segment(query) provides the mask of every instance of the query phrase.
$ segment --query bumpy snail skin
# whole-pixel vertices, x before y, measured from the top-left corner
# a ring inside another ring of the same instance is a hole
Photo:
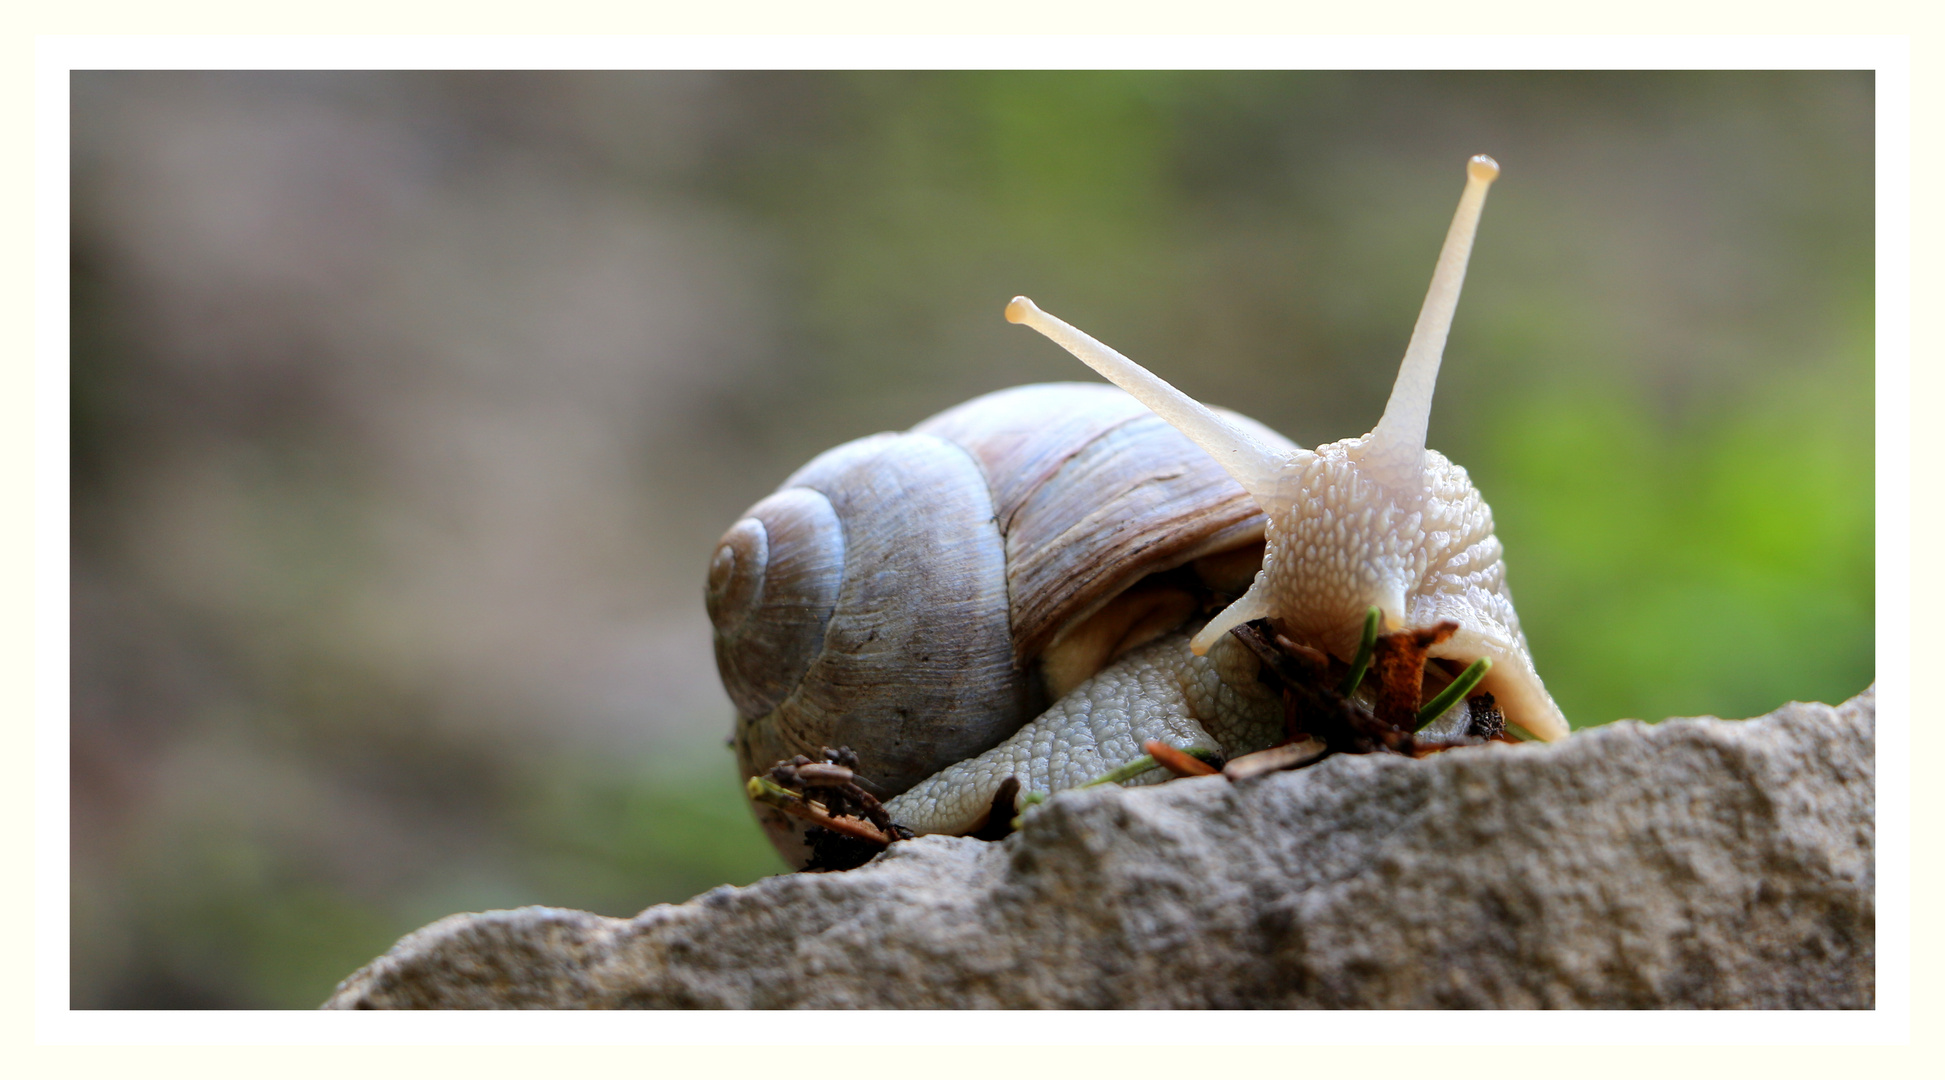
[[[1362,439],[1323,445],[1291,471],[1268,507],[1270,540],[1259,581],[1282,631],[1345,658],[1355,652],[1364,611],[1377,605],[1390,628],[1420,628],[1451,620],[1461,625],[1457,634],[1432,648],[1429,654],[1468,663],[1484,656],[1494,664],[1481,686],[1520,727],[1543,739],[1564,738],[1568,727],[1534,669],[1507,584],[1501,544],[1494,534],[1492,513],[1464,469],[1429,449],[1422,456],[1422,482],[1415,491],[1397,492],[1373,480],[1355,462]]]
[[[1001,783],[1010,776],[1019,778],[1023,792],[1049,793],[1081,785],[1142,755],[1142,742],[1154,738],[1185,750],[1214,750],[1232,756],[1271,746],[1283,733],[1281,697],[1256,680],[1257,660],[1232,640],[1225,639],[1203,656],[1194,656],[1187,647],[1189,632],[1180,630],[1132,652],[1092,677],[1010,738],[980,756],[945,768],[885,805],[893,819],[920,833],[962,834],[980,826]],[[1158,769],[1127,784],[1161,783],[1169,774]]]

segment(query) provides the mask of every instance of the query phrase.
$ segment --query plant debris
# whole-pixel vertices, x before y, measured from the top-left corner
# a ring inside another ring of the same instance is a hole
[[[1503,711],[1498,708],[1492,693],[1483,693],[1468,700],[1470,717],[1466,731],[1466,735],[1486,741],[1498,740],[1506,735],[1506,721]]]
[[[1320,759],[1328,753],[1328,747],[1320,740],[1312,737],[1296,742],[1287,742],[1265,750],[1241,756],[1227,763],[1221,771],[1231,782],[1249,779],[1272,772],[1293,769]]]
[[[1446,620],[1430,628],[1403,631],[1377,637],[1373,667],[1378,683],[1375,717],[1387,727],[1408,734],[1416,730],[1422,698],[1424,671],[1429,649],[1457,632],[1460,624]],[[1387,748],[1397,749],[1403,743],[1388,739]]]
[[[858,756],[850,747],[820,747],[820,761],[801,754],[773,765],[766,775],[751,777],[746,786],[751,797],[809,822],[813,825],[805,834],[814,854],[806,870],[841,870],[861,865],[896,840],[912,838],[913,831],[892,821],[877,797],[865,788],[869,782],[857,774]]]
[[[1143,744],[1143,751],[1157,763],[1179,777],[1214,775],[1221,771],[1219,765],[1208,762],[1156,739],[1148,739]]]
[[[1422,736],[1417,730],[1437,716],[1425,716],[1424,683],[1429,650],[1458,631],[1458,624],[1447,620],[1432,627],[1379,635],[1375,617],[1366,621],[1364,644],[1350,665],[1278,633],[1268,620],[1257,620],[1234,628],[1231,633],[1263,663],[1262,679],[1281,689],[1285,716],[1285,742],[1268,750],[1238,758],[1222,770],[1234,781],[1307,765],[1335,753],[1394,753],[1413,756],[1504,738],[1506,720],[1489,693],[1466,699],[1469,719],[1462,733]],[[1369,697],[1357,695],[1368,662],[1375,693]],[[1465,673],[1476,683],[1477,671]]]
[[[1414,742],[1419,755],[1458,747],[1480,745],[1494,741],[1513,741],[1507,734],[1504,715],[1489,692],[1468,698],[1468,723],[1462,731],[1444,734],[1416,734]]]

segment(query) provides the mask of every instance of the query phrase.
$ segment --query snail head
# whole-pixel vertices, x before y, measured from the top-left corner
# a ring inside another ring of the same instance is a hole
[[[1387,630],[1426,628],[1450,619],[1462,629],[1430,651],[1432,655],[1467,663],[1483,658],[1492,662],[1482,686],[1496,697],[1509,722],[1542,739],[1558,739],[1568,732],[1565,719],[1537,676],[1507,588],[1501,547],[1494,534],[1491,512],[1464,470],[1424,444],[1435,384],[1487,190],[1500,171],[1493,159],[1481,154],[1467,162],[1467,180],[1385,411],[1374,429],[1362,436],[1297,451],[1275,451],[1113,349],[1017,296],[1005,307],[1007,319],[1034,328],[1139,400],[1213,456],[1266,514],[1265,564],[1246,593],[1213,618],[1194,638],[1191,649],[1199,656],[1231,628],[1267,617],[1285,634],[1348,659],[1357,647],[1366,610],[1377,606]]]

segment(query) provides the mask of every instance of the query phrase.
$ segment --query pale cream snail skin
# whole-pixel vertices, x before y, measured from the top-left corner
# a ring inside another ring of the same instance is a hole
[[[1254,681],[1255,663],[1227,634],[1242,623],[1265,618],[1291,639],[1348,660],[1356,650],[1367,608],[1379,608],[1384,632],[1457,622],[1459,632],[1433,647],[1430,655],[1470,663],[1483,657],[1492,663],[1479,689],[1494,694],[1509,724],[1543,741],[1565,738],[1569,726],[1535,670],[1510,594],[1489,508],[1462,468],[1424,445],[1433,390],[1487,190],[1500,169],[1482,154],[1468,161],[1466,185],[1384,414],[1369,434],[1309,449],[1269,446],[1256,433],[1230,422],[1113,350],[1019,296],[1006,307],[1006,317],[1044,334],[1146,405],[1209,454],[1261,507],[1267,520],[1263,564],[1246,593],[1195,632],[1170,635],[1110,665],[991,751],[951,765],[887,803],[893,819],[919,832],[962,832],[979,824],[1004,778],[1017,776],[1025,792],[1050,792],[1076,786],[1137,755],[1143,738],[1157,738],[1176,746],[1244,753],[1276,741],[1281,719],[1274,702]]]

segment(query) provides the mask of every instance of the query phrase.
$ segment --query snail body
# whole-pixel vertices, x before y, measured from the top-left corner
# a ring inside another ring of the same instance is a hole
[[[723,676],[741,715],[735,745],[746,777],[778,759],[842,744],[855,748],[895,820],[919,832],[964,832],[979,827],[1008,775],[1028,793],[1070,788],[1138,755],[1143,738],[1235,756],[1275,742],[1283,722],[1276,697],[1257,682],[1257,661],[1227,633],[1257,619],[1304,646],[1350,660],[1371,607],[1389,632],[1458,624],[1429,655],[1488,668],[1482,687],[1499,701],[1508,724],[1544,741],[1564,737],[1568,725],[1537,675],[1511,602],[1490,510],[1463,469],[1424,445],[1433,387],[1483,201],[1498,166],[1482,155],[1468,163],[1468,181],[1383,418],[1367,435],[1305,450],[1254,421],[1203,406],[1111,349],[1019,296],[1005,314],[1049,337],[1127,392],[1059,384],[1003,390],[941,414],[903,435],[877,435],[820,455],[728,532],[711,567],[709,602]],[[757,807],[785,857],[803,861],[797,822]]]

